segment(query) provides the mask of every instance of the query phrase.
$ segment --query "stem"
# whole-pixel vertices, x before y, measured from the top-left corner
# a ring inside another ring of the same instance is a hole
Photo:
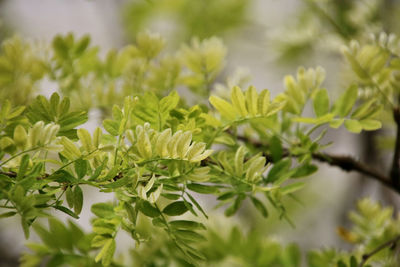
[[[377,253],[386,248],[390,248],[395,246],[400,240],[400,235],[398,235],[398,236],[382,244],[372,251],[363,255],[362,257],[362,261],[360,262],[359,267],[362,267],[368,260],[370,258]]]
[[[313,153],[312,158],[318,161],[327,163],[333,166],[336,166],[340,168],[345,171],[356,171],[367,176],[380,182],[386,186],[393,189],[399,193],[400,193],[399,189],[395,188],[393,184],[388,177],[378,171],[359,161],[350,156],[336,155],[325,153]]]
[[[20,152],[13,156],[9,158],[5,161],[0,164],[0,167],[4,165],[13,159],[19,156],[24,154],[35,150],[41,147],[37,146],[35,147],[31,148],[27,150]]]
[[[391,180],[392,184],[396,187],[396,189],[400,190],[400,111],[399,107],[397,107],[393,109],[393,117],[396,124],[396,132],[397,130],[396,136],[396,140],[392,165],[390,173]]]
[[[356,171],[378,181],[387,187],[392,189],[398,193],[400,193],[400,187],[396,187],[394,183],[384,174],[355,159],[351,156],[337,155],[326,153],[317,152],[311,154],[312,158],[318,161],[330,164],[331,166],[335,166],[340,168],[345,171]],[[241,140],[252,145],[257,148],[268,149],[268,145],[255,140],[250,140],[249,138],[242,136],[237,136],[238,140]],[[290,154],[288,149],[284,147],[283,156],[286,157],[298,157],[299,155]],[[264,152],[264,156],[270,161],[272,161],[272,158],[270,154]]]

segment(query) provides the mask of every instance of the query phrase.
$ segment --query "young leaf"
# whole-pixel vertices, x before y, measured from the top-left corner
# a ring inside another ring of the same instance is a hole
[[[231,90],[231,98],[232,104],[233,106],[242,117],[245,117],[248,113],[246,106],[245,98],[243,94],[241,89],[237,86],[233,86]]]
[[[347,119],[344,123],[345,126],[350,132],[355,133],[360,133],[362,130],[362,125],[359,121],[355,120]]]
[[[246,99],[246,103],[247,109],[252,116],[256,116],[258,112],[258,95],[256,90],[254,86],[250,86],[247,90],[245,94]]]
[[[359,122],[364,130],[370,131],[380,129],[382,127],[382,123],[380,121],[371,119],[360,120]]]
[[[100,259],[103,266],[108,266],[111,264],[114,253],[115,252],[116,244],[114,239],[110,238],[105,243],[103,247],[97,256],[96,255],[95,261],[99,263]]]
[[[103,125],[105,130],[113,136],[117,136],[119,132],[119,126],[118,122],[111,120],[107,119],[103,121]]]
[[[335,103],[334,108],[333,106],[334,113],[338,114],[340,117],[344,117],[348,115],[352,109],[357,99],[358,95],[358,85],[354,84],[348,88]]]
[[[326,89],[320,89],[322,90],[318,90],[316,94],[313,102],[313,106],[315,114],[318,117],[322,116],[328,113],[329,111],[329,98],[328,93]]]
[[[235,120],[237,112],[236,114],[236,112],[232,105],[226,101],[220,98],[215,96],[211,96],[209,99],[210,103],[214,106],[221,115],[223,117],[227,119],[232,121]]]
[[[241,177],[243,173],[243,166],[244,158],[246,153],[246,149],[244,146],[240,146],[238,150],[236,151],[235,155],[234,164],[235,172],[238,177]]]

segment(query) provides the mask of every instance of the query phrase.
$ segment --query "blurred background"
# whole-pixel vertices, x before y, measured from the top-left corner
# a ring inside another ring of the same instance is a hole
[[[77,38],[89,33],[93,45],[100,46],[100,54],[104,55],[110,49],[118,49],[132,42],[137,33],[147,30],[159,33],[166,39],[168,51],[174,51],[184,42],[189,42],[194,36],[202,39],[214,36],[221,37],[228,50],[225,69],[218,77],[212,89],[218,91],[218,83],[223,83],[233,74],[259,89],[268,89],[275,95],[283,91],[283,77],[287,74],[294,74],[299,66],[311,67],[322,66],[327,72],[326,86],[333,97],[344,91],[346,82],[346,71],[339,47],[353,38],[364,38],[365,29],[372,33],[382,31],[399,32],[394,20],[399,11],[399,3],[390,0],[374,1],[325,0],[321,2],[325,10],[314,4],[319,1],[281,0],[118,0],[111,1],[53,0],[0,0],[0,40],[15,35],[40,43],[50,43],[55,35],[73,33]],[[399,208],[399,197],[376,183],[352,173],[345,173],[339,169],[321,165],[319,172],[311,177],[305,189],[298,193],[298,200],[288,201],[288,210],[296,224],[294,228],[284,221],[280,221],[277,214],[272,214],[267,221],[250,209],[243,208],[235,218],[226,219],[220,210],[213,210],[213,200],[204,199],[204,203],[209,203],[210,224],[221,230],[226,225],[240,225],[244,229],[256,231],[262,236],[272,237],[285,243],[298,242],[302,250],[331,246],[347,248],[336,232],[336,227],[348,225],[347,212],[354,207],[355,201],[361,197],[368,196]],[[335,145],[327,150],[336,154],[350,154],[378,168],[388,168],[390,153],[384,155],[377,153],[376,132],[358,135],[339,130],[331,130],[325,138],[326,143],[333,141]],[[1,220],[0,231],[0,266],[18,266],[18,256],[24,247],[24,238],[15,219]],[[80,222],[84,229],[89,230],[90,202],[85,202]],[[48,96],[56,84],[45,82],[40,85],[40,92]],[[92,202],[101,201],[95,191],[90,192]],[[94,127],[99,121],[93,118],[86,126]],[[132,242],[122,236],[120,242]],[[382,131],[392,132],[390,128]]]

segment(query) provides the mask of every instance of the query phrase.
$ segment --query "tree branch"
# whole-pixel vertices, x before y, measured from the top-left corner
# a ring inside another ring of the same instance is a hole
[[[311,154],[312,158],[317,161],[326,163],[332,166],[336,166],[343,170],[348,172],[352,171],[356,171],[364,175],[377,181],[400,194],[400,188],[395,186],[392,180],[384,174],[379,171],[374,169],[350,156],[342,155],[335,155],[328,153],[324,153],[318,152]],[[250,144],[257,148],[268,149],[268,145],[258,141],[252,140],[247,137],[241,136],[237,136],[237,139]],[[284,147],[283,156],[288,157],[296,157],[296,155],[290,154],[288,149]],[[264,156],[272,161],[272,156],[264,152]]]
[[[327,153],[313,153],[312,156],[313,159],[321,162],[328,163],[329,165],[338,167],[345,171],[349,172],[352,171],[356,171],[378,181],[384,185],[394,190],[399,193],[400,193],[399,189],[394,186],[394,185],[388,177],[378,171],[359,161],[350,156],[338,155],[334,155]]]
[[[393,117],[396,124],[396,141],[395,145],[393,158],[392,165],[390,173],[391,183],[395,186],[396,190],[400,190],[400,109],[397,107],[393,109]]]
[[[363,255],[362,257],[362,261],[360,262],[359,267],[362,267],[368,260],[370,258],[377,253],[384,249],[388,247],[389,248],[395,247],[400,240],[400,235],[398,235],[398,236],[382,244],[372,251]]]

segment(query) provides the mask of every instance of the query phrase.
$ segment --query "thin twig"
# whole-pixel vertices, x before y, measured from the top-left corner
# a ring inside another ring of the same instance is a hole
[[[368,260],[370,258],[377,253],[386,248],[390,248],[396,246],[397,242],[399,242],[400,240],[400,235],[398,235],[398,236],[382,244],[369,253],[363,254],[362,259],[361,263],[360,261],[359,267],[362,267]]]

